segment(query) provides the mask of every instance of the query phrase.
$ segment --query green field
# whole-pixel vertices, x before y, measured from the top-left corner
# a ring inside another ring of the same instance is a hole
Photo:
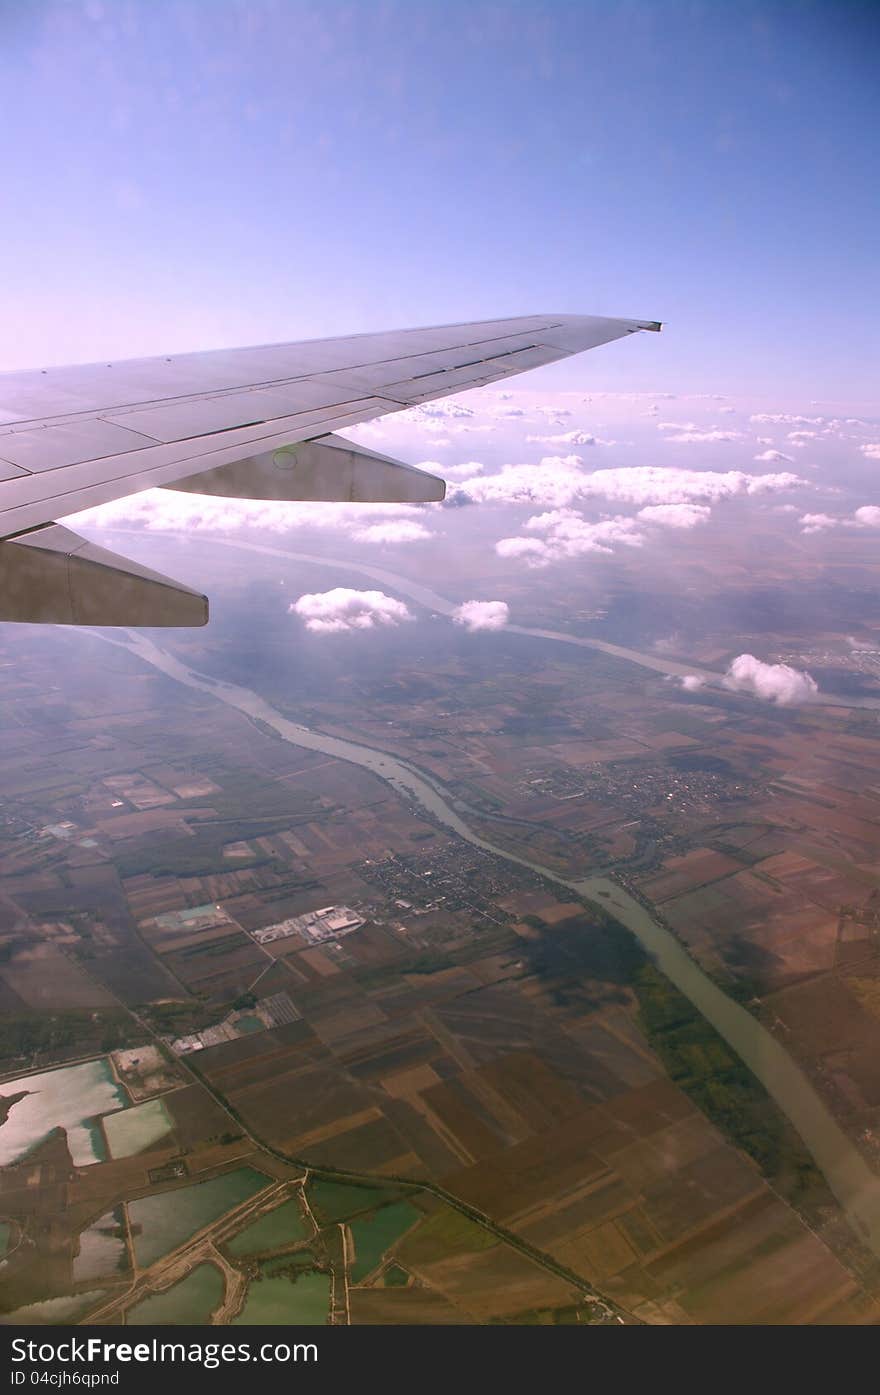
[[[319,1222],[324,1223],[346,1219],[350,1216],[374,1208],[397,1198],[397,1189],[363,1186],[316,1180],[310,1182],[308,1188],[309,1203]]]

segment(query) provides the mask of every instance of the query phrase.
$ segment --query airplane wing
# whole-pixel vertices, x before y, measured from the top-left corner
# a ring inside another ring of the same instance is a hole
[[[68,514],[155,486],[234,497],[281,500],[429,502],[445,496],[443,481],[333,435],[339,429],[472,387],[486,385],[641,330],[660,330],[660,323],[586,316],[547,315],[246,348],[0,374],[0,556],[0,619],[55,623],[189,625],[207,622],[206,598],[84,541],[54,522]]]

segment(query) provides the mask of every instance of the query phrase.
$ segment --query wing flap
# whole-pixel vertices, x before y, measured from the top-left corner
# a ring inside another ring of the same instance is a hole
[[[164,487],[172,490],[225,497],[283,501],[382,502],[419,503],[441,501],[445,495],[445,482],[439,478],[331,434],[250,457],[175,482]]]
[[[340,428],[373,419],[400,407],[385,399],[367,398],[341,407],[307,412],[262,425],[234,429],[178,442],[164,443],[123,455],[76,463],[39,474],[25,473],[3,483],[0,492],[0,537],[9,536],[114,499],[155,487],[268,450],[276,450],[302,439],[323,435]]]
[[[19,538],[0,541],[0,620],[31,623],[109,626],[199,626],[208,623],[208,605],[206,597],[168,578],[91,543],[60,525],[49,525]]]

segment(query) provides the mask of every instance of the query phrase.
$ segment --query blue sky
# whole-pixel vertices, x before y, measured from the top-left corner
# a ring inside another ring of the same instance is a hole
[[[535,375],[534,382],[557,387],[747,393],[755,400],[868,403],[876,397],[877,331],[877,6],[852,3],[641,0],[550,3],[410,0],[297,1],[0,0],[4,323],[0,335],[0,368],[283,339],[548,310],[658,317],[667,322],[666,337],[642,336]]]

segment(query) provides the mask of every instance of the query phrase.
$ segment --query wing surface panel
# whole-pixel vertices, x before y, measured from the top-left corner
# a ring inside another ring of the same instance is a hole
[[[660,329],[656,322],[581,316],[548,315],[62,368],[0,374],[0,588],[1,618],[45,618],[60,623],[145,623],[204,624],[203,598],[157,576],[136,575],[124,562],[61,530],[46,527],[62,516],[159,485],[199,492],[199,475],[205,475],[204,492],[251,499],[441,500],[444,482],[332,436],[333,431],[469,388],[486,385],[638,331]],[[29,593],[42,575],[43,589]]]

